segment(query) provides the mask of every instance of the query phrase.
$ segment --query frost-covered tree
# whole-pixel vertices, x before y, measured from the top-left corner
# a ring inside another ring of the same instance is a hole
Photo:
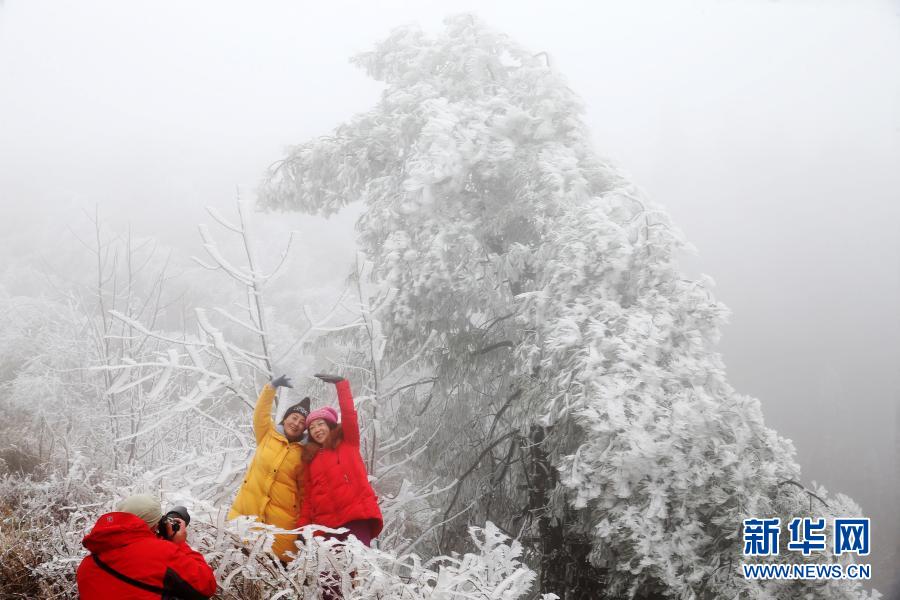
[[[542,590],[571,598],[624,595],[687,598],[780,597],[854,598],[866,596],[857,582],[759,584],[740,577],[740,524],[745,517],[855,515],[861,511],[849,498],[803,487],[792,444],[765,426],[758,401],[734,392],[715,344],[728,310],[712,297],[710,278],[687,279],[674,260],[686,243],[662,210],[644,201],[632,186],[597,156],[582,117],[584,106],[543,54],[533,54],[467,15],[447,19],[445,31],[434,38],[413,27],[398,29],[374,49],[353,59],[385,87],[378,104],[322,137],[297,146],[270,171],[259,196],[262,207],[329,216],[351,201],[366,205],[358,224],[360,248],[374,265],[372,278],[390,298],[376,314],[385,338],[384,360],[427,375],[433,382],[406,416],[443,433],[428,459],[433,468],[459,481],[444,516],[449,520],[458,511],[484,516],[496,510],[539,558]]]
[[[288,261],[293,233],[288,239],[275,265],[263,265],[258,256],[248,206],[237,200],[237,219],[230,219],[211,208],[207,211],[219,227],[217,231],[200,224],[199,231],[206,257],[193,259],[202,268],[220,276],[216,287],[236,290],[235,299],[220,293],[218,306],[193,308],[193,320],[180,332],[167,331],[120,310],[109,309],[109,319],[128,328],[129,338],[141,341],[140,347],[151,344],[155,350],[138,356],[126,353],[116,363],[101,368],[108,373],[107,396],[131,391],[140,410],[125,411],[127,415],[142,415],[137,425],[115,439],[113,443],[138,442],[153,454],[143,457],[142,465],[151,469],[143,478],[153,482],[165,476],[173,487],[183,486],[198,498],[227,505],[252,453],[249,417],[262,384],[273,376],[274,371],[297,358],[296,348],[332,315],[325,315],[323,323],[311,323],[295,339],[273,334],[272,312],[264,301],[269,284]],[[217,241],[223,231],[239,242],[233,246]]]
[[[126,324],[112,318],[112,311],[159,326],[172,311],[173,301],[165,285],[171,278],[167,257],[152,240],[112,234],[101,225],[99,211],[89,216],[92,227],[91,235],[77,238],[87,250],[64,268],[45,266],[46,292],[39,298],[16,296],[2,299],[4,320],[0,325],[0,393],[10,404],[27,410],[39,424],[36,432],[15,422],[13,435],[34,439],[37,432],[37,455],[45,475],[59,466],[66,470],[74,463],[88,463],[101,470],[113,471],[135,465],[144,449],[132,439],[115,444],[140,426],[147,413],[133,390],[114,390],[109,368],[126,357],[147,357],[159,350],[159,345],[138,335]]]
[[[429,481],[418,485],[401,477],[411,454],[410,436],[376,435],[381,412],[369,410],[367,453],[382,493],[382,505],[392,531],[380,539],[378,549],[316,541],[308,530],[297,559],[285,566],[268,552],[279,529],[244,518],[226,521],[229,501],[249,454],[248,414],[239,410],[253,398],[260,380],[282,365],[293,372],[316,367],[298,351],[312,348],[307,339],[327,333],[322,342],[329,355],[345,340],[337,334],[360,331],[346,342],[368,341],[342,357],[372,398],[391,397],[399,384],[390,372],[382,372],[377,347],[381,336],[359,276],[355,288],[359,304],[350,301],[346,290],[330,310],[303,305],[305,332],[262,301],[287,254],[256,257],[246,206],[240,206],[235,220],[210,211],[220,230],[200,226],[207,257],[197,261],[242,293],[229,305],[228,285],[211,284],[193,272],[190,283],[217,290],[216,307],[194,310],[194,327],[172,328],[157,287],[141,276],[123,280],[129,259],[142,256],[135,264],[152,264],[151,258],[127,252],[128,240],[107,240],[95,222],[99,245],[89,249],[101,268],[91,280],[97,293],[63,297],[71,302],[13,296],[0,284],[0,407],[9,422],[0,427],[0,597],[77,598],[75,569],[86,553],[80,542],[100,515],[111,510],[122,497],[138,491],[159,494],[166,505],[185,504],[193,514],[189,539],[216,570],[220,598],[320,598],[324,589],[339,584],[345,598],[426,598],[467,599],[478,596],[512,599],[536,597],[531,591],[536,574],[522,559],[523,547],[489,523],[470,529],[462,552],[448,557],[411,553],[410,536],[418,535],[417,523],[430,524],[426,499],[437,491]],[[238,246],[218,242],[223,229],[240,237]],[[329,324],[336,314],[350,315],[344,323]],[[109,411],[108,396],[117,410]]]

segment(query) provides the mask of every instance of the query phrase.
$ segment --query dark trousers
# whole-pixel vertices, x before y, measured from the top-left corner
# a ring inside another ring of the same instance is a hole
[[[355,520],[334,528],[345,528],[349,530],[347,533],[339,534],[325,534],[325,539],[336,539],[342,541],[346,540],[349,535],[353,535],[365,546],[370,547],[371,541],[373,537],[371,523],[369,520]],[[340,600],[343,598],[340,587],[340,580],[323,587],[323,600]]]

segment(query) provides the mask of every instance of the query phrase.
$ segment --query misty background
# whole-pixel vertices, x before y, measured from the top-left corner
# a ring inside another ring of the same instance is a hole
[[[109,231],[157,238],[179,256],[189,277],[189,255],[200,255],[196,224],[209,221],[205,205],[231,211],[237,189],[249,200],[267,165],[282,157],[287,146],[320,135],[376,102],[381,86],[347,61],[399,25],[414,22],[435,31],[446,14],[472,10],[525,47],[544,52],[584,101],[597,150],[622,168],[652,201],[662,204],[698,251],[683,260],[688,273],[707,273],[717,281],[717,297],[733,311],[720,346],[734,388],[761,399],[768,425],[795,442],[804,478],[853,497],[873,520],[874,585],[888,592],[900,549],[900,425],[898,365],[900,355],[900,2],[773,2],[769,1],[546,3],[498,2],[272,3],[51,3],[31,0],[0,3],[0,282],[10,294],[40,294],[44,281],[19,273],[25,265],[63,275],[96,208]],[[341,284],[355,255],[352,207],[328,221],[296,215],[257,215],[256,233],[277,243],[288,229],[300,230],[295,267],[275,285],[328,289]]]

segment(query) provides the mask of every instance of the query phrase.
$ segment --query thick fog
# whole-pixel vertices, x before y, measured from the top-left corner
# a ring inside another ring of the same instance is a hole
[[[205,205],[231,208],[237,190],[250,199],[267,166],[284,156],[285,147],[322,134],[375,103],[381,88],[347,60],[384,37],[393,27],[412,22],[436,31],[444,15],[471,10],[534,52],[544,51],[584,102],[596,149],[625,172],[649,199],[662,205],[698,251],[682,260],[687,272],[713,276],[717,295],[733,312],[720,345],[732,384],[741,392],[761,399],[767,424],[795,442],[804,478],[853,497],[873,520],[875,584],[889,590],[900,550],[900,375],[900,2],[727,1],[631,3],[416,2],[126,3],[115,1],[70,3],[14,0],[0,5],[0,268],[7,274],[25,264],[51,269],[79,247],[75,236],[96,208],[109,228],[154,237],[188,255],[198,253],[197,224],[207,219]],[[324,223],[294,214],[259,216],[258,231],[302,230],[298,246],[306,270],[300,286],[326,286],[341,281],[353,256],[355,207]]]

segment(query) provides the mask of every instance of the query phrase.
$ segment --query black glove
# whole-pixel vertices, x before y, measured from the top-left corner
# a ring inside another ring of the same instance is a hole
[[[282,387],[286,387],[293,388],[293,385],[291,383],[290,378],[285,375],[282,375],[279,377],[271,380],[270,385],[275,388]]]
[[[320,373],[313,375],[317,378],[327,383],[335,384],[339,382],[344,380],[344,377],[336,375],[322,374]]]

